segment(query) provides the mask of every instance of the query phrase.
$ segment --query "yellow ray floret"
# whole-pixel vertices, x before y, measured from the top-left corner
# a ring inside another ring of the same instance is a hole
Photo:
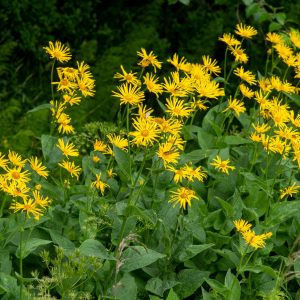
[[[64,45],[61,45],[61,42],[55,41],[55,47],[51,41],[49,41],[49,47],[43,47],[43,49],[45,49],[48,54],[49,52],[51,60],[52,59],[55,58],[61,62],[67,61],[71,59],[71,54],[69,53],[70,49],[68,47],[64,47]]]
[[[229,175],[228,171],[229,169],[233,170],[236,168],[233,166],[229,166],[230,161],[228,158],[226,161],[222,161],[220,157],[217,155],[216,159],[212,159],[214,160],[214,163],[209,163],[214,166],[215,166],[215,170],[216,169],[222,170],[222,172],[227,173]]]
[[[65,146],[63,139],[58,139],[59,144],[56,144],[56,146],[63,152],[63,156],[64,154],[68,159],[68,156],[79,156],[79,153],[77,149],[72,149],[76,146],[72,143],[69,144],[69,140]]]
[[[183,207],[183,209],[186,209],[186,204],[188,204],[191,208],[191,199],[194,198],[198,200],[199,200],[199,198],[195,196],[193,191],[191,189],[182,187],[183,188],[177,189],[177,192],[171,191],[171,193],[175,194],[170,196],[172,199],[167,202],[175,202],[174,206],[173,207],[179,202],[180,202],[180,208]]]

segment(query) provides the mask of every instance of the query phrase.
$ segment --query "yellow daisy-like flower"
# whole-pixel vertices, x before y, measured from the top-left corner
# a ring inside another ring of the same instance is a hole
[[[188,180],[191,181],[195,181],[192,179],[196,178],[200,181],[204,182],[204,178],[207,178],[207,174],[204,173],[207,171],[202,171],[201,168],[201,166],[197,167],[194,171],[193,167],[189,167],[186,163],[185,166],[181,169],[187,172],[188,176]]]
[[[174,97],[173,98],[167,99],[166,100],[166,105],[168,109],[168,110],[165,111],[170,113],[172,117],[181,117],[181,118],[185,117],[189,117],[190,113],[194,110],[190,108],[187,103],[184,103],[184,100],[179,100],[178,98]]]
[[[169,77],[168,80],[165,78],[164,79],[165,83],[162,84],[164,91],[169,93],[173,96],[180,97],[185,97],[187,96],[186,91],[185,91],[181,88],[178,85],[175,81],[172,81]]]
[[[113,168],[109,169],[111,170],[107,170],[108,179],[110,179],[114,177],[114,176],[118,176],[117,175],[116,173],[113,173]]]
[[[110,141],[111,144],[114,144],[119,148],[125,151],[129,151],[125,148],[128,147],[128,140],[123,138],[120,136],[116,136],[115,132],[114,134],[108,134],[107,136]]]
[[[255,93],[255,98],[254,98],[259,104],[261,109],[269,109],[271,108],[271,104],[267,99],[267,98],[269,94],[270,93],[265,93],[264,95],[260,89],[259,93],[257,90]]]
[[[53,118],[55,115],[55,118],[59,118],[60,115],[66,107],[65,108],[64,103],[61,102],[58,106],[58,104],[56,100],[54,104],[54,101],[52,100],[51,99],[50,104],[54,106],[56,108],[50,108]]]
[[[73,176],[74,175],[77,179],[78,180],[80,172],[81,172],[82,168],[75,166],[74,162],[64,161],[61,162],[63,163],[58,163],[58,165],[62,167],[68,171],[71,175],[72,178]]]
[[[287,141],[283,141],[279,136],[275,136],[275,138],[271,138],[269,143],[269,147],[270,151],[275,152],[282,154],[283,154],[284,159],[285,158],[291,148],[290,145],[287,144]]]
[[[35,186],[36,190],[40,190],[42,187],[42,185],[37,185]]]
[[[58,128],[59,133],[60,132],[62,131],[63,134],[69,134],[74,132],[74,127],[71,125],[68,124],[71,122],[71,118],[69,118],[69,116],[63,113],[64,114],[61,114],[57,121],[58,124],[60,124]]]
[[[255,35],[257,34],[257,29],[256,31],[253,27],[244,25],[243,27],[243,24],[237,24],[236,26],[237,30],[235,30],[235,33],[243,37],[250,38]]]
[[[63,74],[64,76],[65,77],[72,81],[74,81],[76,77],[78,74],[78,70],[73,68],[65,67],[67,68],[57,68],[57,71]]]
[[[5,156],[6,155],[1,156],[2,154],[0,151],[0,166],[1,168],[6,169],[7,163],[8,165],[9,160],[4,158]]]
[[[182,181],[183,178],[187,178],[188,175],[186,171],[181,169],[179,170],[176,169],[172,166],[168,166],[167,169],[169,171],[174,172],[174,180],[177,184],[179,180],[181,183]]]
[[[9,160],[13,165],[17,166],[24,167],[27,160],[28,159],[26,159],[22,161],[22,159],[21,155],[20,155],[13,151],[11,153],[10,149],[9,152],[8,156]]]
[[[185,210],[187,202],[188,204],[191,208],[191,199],[194,198],[198,200],[200,199],[194,195],[192,190],[183,187],[179,189],[177,189],[177,192],[171,191],[174,195],[169,196],[172,198],[172,199],[168,201],[168,203],[172,202],[176,202],[175,203],[173,207],[175,207],[178,202],[180,202],[180,209],[182,206]]]
[[[235,46],[240,45],[240,41],[236,40],[233,35],[231,37],[231,33],[228,34],[224,33],[222,38],[219,37],[218,39],[224,42],[228,45],[231,46]]]
[[[300,127],[300,115],[298,114],[295,119],[294,115],[294,111],[292,109],[289,113],[289,117],[292,124],[297,127]]]
[[[243,80],[247,82],[251,85],[254,84],[254,86],[256,81],[255,79],[255,75],[253,75],[251,71],[247,71],[245,72],[243,67],[241,65],[241,68],[238,68],[232,72],[237,76],[238,76]]]
[[[73,97],[73,93],[72,93],[69,95],[66,94],[64,95],[63,96],[64,101],[62,105],[66,105],[64,104],[69,103],[72,107],[74,104],[79,105],[79,102],[81,102],[81,97]]]
[[[263,76],[261,80],[257,80],[259,86],[261,90],[263,90],[265,92],[270,92],[273,88],[273,86],[271,84],[269,79],[264,77]]]
[[[168,163],[172,163],[177,164],[180,154],[178,153],[173,145],[174,144],[168,143],[161,143],[163,144],[159,144],[159,149],[157,153],[156,151],[156,154],[163,159],[165,168]]]
[[[251,134],[250,139],[254,141],[255,142],[260,142],[261,140],[261,136],[258,134],[257,136],[257,132],[255,132]]]
[[[270,31],[266,36],[266,40],[270,42],[275,44],[279,44],[284,42],[283,37],[274,32],[271,33]]]
[[[15,213],[21,210],[21,212],[27,211],[27,215],[30,219],[30,215],[29,213],[33,214],[38,221],[39,217],[43,214],[43,211],[39,208],[37,207],[38,205],[33,199],[29,199],[28,202],[25,198],[24,200],[24,204],[21,204],[19,203],[15,201],[17,200],[13,200],[9,209],[13,209]]]
[[[48,176],[49,171],[45,171],[46,169],[46,167],[44,166],[42,166],[42,162],[39,163],[37,156],[36,158],[32,157],[29,161],[31,167],[35,172],[41,176],[44,176],[42,177],[47,178]]]
[[[82,78],[91,78],[93,77],[90,71],[86,71],[91,67],[89,65],[85,64],[84,65],[84,61],[80,63],[77,60],[78,69],[79,73]]]
[[[94,151],[97,151],[102,152],[106,151],[107,145],[105,145],[103,141],[98,141],[97,138],[93,145],[94,149]]]
[[[210,82],[211,77],[204,66],[200,64],[192,64],[190,73],[191,77],[195,82],[199,84],[206,83]]]
[[[166,137],[166,142],[178,147],[178,149],[183,150],[184,148],[183,146],[186,141],[182,140],[183,139],[179,136],[168,135],[170,136]]]
[[[266,124],[259,125],[259,121],[255,127],[255,125],[253,122],[252,125],[258,134],[259,133],[263,133],[268,131],[271,127]]]
[[[241,93],[246,97],[250,99],[254,96],[254,92],[243,84],[241,84],[240,87]]]
[[[295,67],[299,64],[296,57],[292,55],[288,57],[283,60],[285,64],[289,65],[287,66],[291,66]]]
[[[182,77],[180,80],[180,75],[178,71],[174,72],[171,72],[171,75],[173,80],[177,85],[180,90],[182,90],[187,93],[191,93],[194,89],[194,82],[189,75],[185,74],[185,77]]]
[[[269,147],[269,144],[270,136],[268,135],[262,134],[261,137],[261,141],[264,148],[266,151]]]
[[[147,54],[145,49],[143,48],[141,48],[142,52],[138,52],[137,50],[137,54],[143,58],[141,62],[139,63],[140,65],[144,62],[150,62],[151,64],[154,68],[154,72],[156,73],[156,68],[161,69],[161,66],[162,62],[160,62],[155,58],[158,57],[154,55],[153,51],[151,51],[149,55]]]
[[[280,197],[281,199],[284,198],[285,195],[290,195],[292,198],[292,194],[295,194],[299,192],[300,191],[296,190],[300,188],[300,186],[295,186],[296,182],[295,181],[293,185],[288,187],[289,188],[285,188],[285,190],[281,190],[279,191],[283,193],[281,195]]]
[[[37,204],[45,209],[50,206],[50,205],[52,201],[51,199],[48,199],[48,197],[44,198],[40,193],[39,191],[35,190],[34,192],[33,190],[34,200],[35,198],[35,203]]]
[[[299,136],[299,132],[298,131],[293,129],[293,127],[287,127],[283,126],[282,128],[279,128],[279,130],[275,130],[274,132],[281,137],[286,139],[287,140],[297,140]]]
[[[98,176],[96,173],[97,180],[93,182],[92,181],[91,187],[95,186],[98,190],[99,188],[103,197],[105,189],[107,187],[109,188],[110,186],[102,181],[101,180],[101,171]]]
[[[94,96],[95,92],[96,91],[92,89],[95,87],[94,81],[95,83],[95,81],[87,77],[80,77],[82,78],[77,77],[77,79],[78,87],[84,97],[89,96]]]
[[[206,69],[210,71],[210,73],[214,73],[217,77],[219,75],[216,73],[221,73],[221,68],[219,66],[215,66],[217,65],[217,61],[216,60],[212,61],[212,59],[208,56],[203,56],[202,59],[203,59],[203,63]]]
[[[216,81],[212,81],[210,82],[206,82],[199,84],[196,83],[195,85],[196,89],[199,94],[198,97],[212,98],[217,99],[217,97],[221,96],[225,96],[224,90],[223,88],[219,88],[219,83],[215,82]]]
[[[241,46],[237,46],[237,45],[233,47],[231,46],[229,46],[229,48],[231,52],[235,57],[235,61],[237,62],[238,61],[243,63],[247,63],[248,59],[248,56],[243,52],[246,50],[241,49]]]
[[[59,79],[61,81],[57,82],[52,82],[53,85],[58,85],[57,91],[61,91],[71,93],[78,88],[78,85],[74,82],[73,82],[66,77],[62,77],[64,76],[59,72],[58,71]]]
[[[93,158],[92,159],[94,163],[96,163],[100,161],[100,158],[94,155],[93,154]]]
[[[284,59],[288,57],[293,54],[293,51],[291,47],[287,46],[284,45],[284,43],[280,43],[273,46],[273,47],[277,52],[280,58]]]
[[[55,41],[55,47],[51,41],[49,41],[49,47],[44,47],[42,48],[46,50],[46,52],[50,54],[50,58],[52,59],[55,58],[61,62],[68,61],[71,59],[71,54],[69,53],[67,53],[71,50],[67,47],[64,48],[64,45],[61,45],[61,42]]]
[[[212,163],[209,163],[214,166],[215,166],[215,170],[216,169],[222,170],[222,172],[227,173],[229,176],[228,169],[234,170],[236,168],[233,166],[229,166],[230,161],[228,158],[227,160],[222,162],[221,158],[217,155],[216,159],[212,159],[216,162]]]
[[[26,184],[22,184],[18,183],[19,184],[13,183],[8,187],[8,188],[7,192],[14,197],[21,197],[24,201],[24,199],[27,200],[27,198],[30,196],[25,193],[28,193],[30,190],[31,189],[27,187]]]
[[[134,75],[138,73],[132,73],[132,71],[129,72],[131,73],[127,73],[124,69],[122,65],[119,67],[121,67],[123,74],[117,73],[114,75],[114,78],[120,78],[120,81],[125,81],[126,79],[127,83],[130,83],[134,85],[138,84],[139,82],[138,78]]]
[[[12,169],[11,169],[7,167],[6,172],[7,170],[7,174],[5,174],[5,177],[8,179],[13,181],[14,182],[22,184],[23,183],[29,182],[31,179],[27,177],[30,173],[28,175],[28,170],[21,172],[22,167],[18,166],[20,167],[15,167]]]
[[[151,108],[148,108],[148,110],[146,104],[144,107],[143,103],[139,104],[138,105],[138,113],[136,114],[133,113],[132,115],[136,115],[145,120],[147,119],[149,120],[151,119],[152,121],[152,117],[149,115],[155,111]]]
[[[237,221],[236,220],[232,222],[234,223],[237,230],[237,231],[242,232],[248,231],[251,228],[252,224],[251,224],[246,221],[242,219],[241,219]]]
[[[151,147],[156,140],[157,142],[157,138],[158,138],[161,131],[160,130],[156,128],[155,124],[153,123],[148,122],[147,119],[139,118],[137,119],[133,119],[133,123],[132,124],[136,130],[137,131],[130,132],[130,135],[134,136],[134,139],[131,141],[138,146],[148,146],[150,143]]]
[[[195,110],[196,106],[199,110],[206,110],[209,108],[203,104],[207,103],[207,101],[205,100],[200,100],[202,99],[196,100],[193,96],[193,102],[192,106]]]
[[[289,122],[289,118],[288,115],[284,114],[281,112],[273,112],[271,116],[274,122],[275,127],[279,126],[280,127],[285,127],[285,123]]]
[[[121,93],[118,93],[114,91],[111,91],[115,94],[111,96],[120,98],[121,103],[119,104],[125,104],[129,103],[131,105],[136,105],[141,102],[145,100],[144,97],[144,92],[140,91],[140,87],[131,85],[127,83],[124,83],[122,86],[118,87],[117,87],[120,92]]]
[[[76,146],[72,143],[69,144],[69,140],[65,146],[63,139],[58,139],[59,144],[56,144],[56,146],[63,152],[63,156],[64,154],[68,159],[68,156],[79,156],[79,153],[77,149],[72,149]]]
[[[160,127],[162,131],[162,132],[166,133],[170,133],[175,136],[177,136],[180,134],[183,124],[183,123],[176,119],[170,119],[166,120],[159,118],[155,118],[155,120],[164,120],[163,124]]]
[[[177,54],[176,53],[173,55],[173,59],[169,58],[167,61],[174,65],[177,69],[177,71],[181,69],[182,70],[184,70],[186,66],[186,58],[185,60],[183,56],[180,61],[179,63],[179,58]]]
[[[294,31],[289,32],[289,35],[290,39],[294,45],[298,48],[300,48],[300,35],[297,31],[293,30]]]
[[[255,232],[250,230],[243,232],[242,233],[243,237],[245,240],[246,244],[249,244],[257,250],[258,248],[262,248],[265,247],[265,243],[264,240],[268,237],[264,234],[260,235],[255,235]]]
[[[144,84],[146,84],[148,91],[155,94],[158,98],[159,97],[159,93],[160,95],[163,91],[162,85],[156,82],[160,79],[159,78],[155,78],[155,76],[156,75],[147,73],[146,76],[143,76],[144,80]]]
[[[294,87],[289,83],[286,81],[287,82],[282,82],[279,77],[275,76],[274,75],[271,79],[271,83],[273,87],[274,88],[279,92],[284,91],[290,94],[295,92],[295,87]]]
[[[242,113],[246,111],[246,107],[245,109],[244,104],[242,101],[240,104],[240,100],[234,99],[233,102],[230,95],[230,99],[228,99],[229,106],[223,111],[221,112],[224,112],[230,109],[234,110],[238,116],[240,116],[240,112],[242,112]]]

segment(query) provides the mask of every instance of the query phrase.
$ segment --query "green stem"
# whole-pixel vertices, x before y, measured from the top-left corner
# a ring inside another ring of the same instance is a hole
[[[269,59],[270,54],[268,54],[266,62],[265,71],[264,78],[266,79],[268,65]]]
[[[129,166],[130,176],[131,184],[133,185],[132,175],[131,164],[131,148],[129,136],[129,103],[127,103],[127,133],[128,145],[129,161]]]
[[[52,66],[51,75],[51,86],[52,98],[54,105],[55,103],[54,94],[54,90],[52,82],[53,82],[53,75],[54,67],[56,60],[56,58],[54,58]],[[54,119],[53,122],[51,126],[50,133],[50,137],[53,133],[54,129]]]
[[[91,180],[93,172],[94,166],[94,164],[93,164],[90,175],[89,179],[89,183],[87,197],[87,209],[89,212],[89,195],[91,187]]]
[[[21,231],[20,242],[20,274],[21,278],[20,293],[20,300],[22,300],[23,296],[23,265],[22,267],[23,260],[22,262],[23,256],[23,250],[22,246],[23,242],[23,238],[26,222],[27,218],[27,214],[25,214],[23,227],[22,227]]]
[[[224,137],[223,135],[224,138],[224,140],[228,132],[229,127],[233,119],[234,115],[235,114],[232,114],[229,119],[229,120],[226,130]]]
[[[2,214],[5,203],[7,198],[7,194],[4,194],[4,198],[0,209],[0,219],[2,216]]]
[[[152,200],[151,207],[152,205],[152,204],[154,201],[156,189],[158,181],[159,173],[156,174],[156,175],[154,187],[152,195]],[[160,168],[161,158],[159,158],[159,162],[158,166],[157,170],[158,169]]]
[[[220,172],[218,172],[217,176],[213,184],[209,195],[207,201],[207,206],[206,204],[207,209],[208,209],[212,193],[218,178],[219,178]]]

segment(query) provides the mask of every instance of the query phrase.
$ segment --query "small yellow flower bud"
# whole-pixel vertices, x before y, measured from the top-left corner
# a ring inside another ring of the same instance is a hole
[[[192,165],[192,161],[189,161],[189,165]]]
[[[272,51],[270,48],[267,52],[269,56],[272,52]]]
[[[93,162],[96,163],[100,160],[100,158],[96,156],[93,156]]]
[[[34,187],[38,190],[40,190],[42,186],[41,185],[37,185]]]
[[[142,184],[144,183],[142,179],[140,182],[140,185],[144,185]]]

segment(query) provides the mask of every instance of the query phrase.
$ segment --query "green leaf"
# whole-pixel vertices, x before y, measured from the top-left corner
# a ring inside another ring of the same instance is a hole
[[[179,0],[179,2],[181,2],[183,4],[188,6],[190,4],[190,0]]]
[[[268,13],[265,13],[261,14],[259,19],[259,23],[261,23],[271,18],[271,15]]]
[[[167,298],[167,300],[180,300],[176,294],[173,290],[172,287]]]
[[[209,248],[213,246],[215,244],[206,244],[204,245],[191,245],[186,248],[178,253],[173,257],[175,261],[179,262],[183,262],[190,259],[196,255]]]
[[[227,236],[225,236],[218,234],[214,232],[207,231],[206,233],[207,235],[207,242],[214,243],[216,246],[216,248],[219,248],[224,245],[229,243],[231,239],[231,237]]]
[[[208,293],[202,288],[204,287],[201,287],[203,298],[203,300],[219,300],[220,298],[215,297]]]
[[[165,280],[163,281],[157,277],[149,280],[148,281],[145,287],[145,289],[161,297],[163,297],[164,292],[168,290],[173,288],[177,291],[179,291],[181,287],[181,284],[178,282],[171,280]]]
[[[116,298],[122,300],[128,300],[137,299],[137,285],[135,281],[134,277],[130,276],[130,274],[125,274],[121,281],[123,285],[118,285],[116,289]],[[113,296],[114,295],[113,291],[114,292],[111,288],[109,296]],[[101,299],[103,299],[102,296]]]
[[[36,238],[30,238],[29,241],[28,240],[25,250],[23,247],[22,251],[23,255],[22,254],[23,259],[26,257],[39,246],[46,245],[50,243],[52,243],[52,241],[44,240]],[[16,252],[16,257],[19,258],[20,258],[20,246],[19,246]]]
[[[52,108],[56,109],[54,108],[56,107],[51,104],[44,104],[40,105],[36,107],[31,110],[30,110],[26,113],[30,113],[43,109],[48,108]]]
[[[282,28],[282,25],[276,22],[273,22],[269,24],[269,32],[271,32],[279,29]]]
[[[168,5],[170,5],[174,4],[178,2],[178,0],[168,0]],[[156,100],[160,102],[158,99]]]
[[[228,289],[232,291],[232,297],[227,300],[240,300],[241,293],[241,289],[239,281],[235,277],[231,272],[230,269],[229,269],[226,275],[225,280],[225,285]]]
[[[55,137],[47,135],[42,135],[41,138],[42,150],[44,158],[46,159],[47,156],[51,151],[57,142],[58,141],[58,137]]]
[[[134,270],[142,268],[151,264],[160,258],[164,258],[166,255],[156,252],[150,249],[148,249],[148,254],[146,251],[142,246],[134,246],[134,247],[139,253],[131,249],[127,249],[123,252],[122,259],[129,259],[124,262],[120,269],[124,273],[133,271]]]
[[[15,274],[17,278],[20,282],[32,282],[36,280],[35,278],[23,278],[19,275],[20,274],[15,271]]]
[[[179,298],[186,298],[194,293],[204,282],[209,276],[210,272],[197,270],[188,269],[184,269],[179,272],[177,276],[177,280],[180,282],[182,287],[178,293]]]
[[[284,25],[286,17],[286,14],[282,12],[278,13],[277,13],[274,15],[277,21],[282,25]]]
[[[299,106],[300,106],[300,96],[296,94],[290,94],[286,92],[283,91],[284,94],[292,100]]]
[[[248,18],[252,15],[259,11],[260,11],[260,7],[257,3],[253,3],[249,5],[246,9],[246,17]]]
[[[226,249],[219,250],[215,249],[212,250],[221,256],[226,258],[232,261],[236,267],[238,267],[240,259],[237,256],[237,255],[230,250]]]
[[[229,145],[233,145],[233,144],[237,145],[242,144],[253,143],[252,140],[243,138],[242,137],[234,136],[226,136],[225,138],[225,142]]]
[[[234,208],[227,202],[218,197],[215,196],[215,197],[222,206],[229,216],[233,216],[234,214]]]
[[[130,176],[130,161],[131,159],[128,153],[124,151],[119,148],[114,144],[113,147],[113,151],[115,155],[116,160],[118,164],[118,165],[127,178],[128,180]],[[131,161],[131,166],[133,165]]]
[[[0,288],[1,292],[3,290],[6,292],[9,297],[8,299],[7,297],[5,298],[9,300],[12,299],[16,300],[20,299],[20,287],[18,287],[17,283],[17,279],[10,276],[4,273],[0,272]],[[2,299],[4,299],[3,296]]]
[[[142,211],[141,209],[136,206],[132,205],[128,205],[125,210],[124,213],[125,216],[129,217],[135,215],[137,215],[141,217],[145,220],[151,223],[155,226],[157,221],[157,217],[156,212],[155,212],[152,210],[146,210]]]
[[[253,0],[242,0],[245,5],[248,6],[253,3]]]
[[[156,99],[161,109],[165,112],[167,109],[167,107],[158,99]],[[173,3],[176,3],[178,0],[175,0],[175,1],[177,1]],[[169,1],[169,4],[170,6],[170,0],[167,1]],[[174,1],[174,0],[171,0],[172,1]],[[171,4],[173,4],[172,2]]]
[[[108,254],[107,251],[101,242],[92,239],[88,239],[84,241],[79,248],[80,251],[82,251],[84,256],[94,255],[96,257],[100,259],[112,260],[116,260],[116,258],[111,255]]]
[[[211,81],[220,82],[225,82],[225,79],[222,77],[217,77],[215,78]],[[229,84],[228,82],[227,84]]]
[[[220,127],[221,126],[219,126],[212,120],[209,119],[207,120],[209,124],[210,124],[216,133],[219,138],[222,134],[222,131]]]
[[[244,177],[257,185],[264,190],[267,194],[271,196],[268,191],[268,185],[257,176],[255,174],[247,172],[241,172],[242,175],[244,175]]]
[[[62,189],[60,187],[54,186],[52,184],[42,181],[41,182],[37,182],[41,185],[42,185],[42,191],[44,191],[50,199],[58,201],[60,204],[64,204],[64,193]]]
[[[115,216],[114,221],[114,222],[111,234],[111,242],[116,246],[118,245],[118,241],[120,232],[121,232],[122,222],[126,221],[124,220],[119,220],[121,219],[117,216]],[[125,227],[122,238],[127,236],[132,232],[134,232],[137,220],[137,216],[132,216],[127,219]]]
[[[216,280],[212,279],[206,279],[206,281],[212,289],[218,293],[222,294],[225,298],[225,299],[229,299],[228,300],[232,298],[232,291],[225,286],[220,283]]]
[[[247,266],[241,270],[244,272],[248,271],[251,272],[255,273],[259,273],[263,271],[264,271],[264,269],[256,266]]]
[[[84,201],[82,200],[87,198],[85,197],[83,198],[81,198],[77,200],[71,200],[71,201],[79,210],[83,212],[89,216],[93,216],[95,214],[93,213],[92,212],[87,210],[87,206],[86,201]]]
[[[257,69],[258,79],[261,80],[262,80],[262,75],[261,74]]]
[[[201,128],[200,128],[198,132],[198,142],[200,147],[205,150],[214,149],[216,145],[216,139],[213,135],[209,134]]]
[[[84,185],[73,185],[75,186],[71,186],[71,188],[69,190],[69,194],[71,195],[86,194],[88,193],[88,187]]]

